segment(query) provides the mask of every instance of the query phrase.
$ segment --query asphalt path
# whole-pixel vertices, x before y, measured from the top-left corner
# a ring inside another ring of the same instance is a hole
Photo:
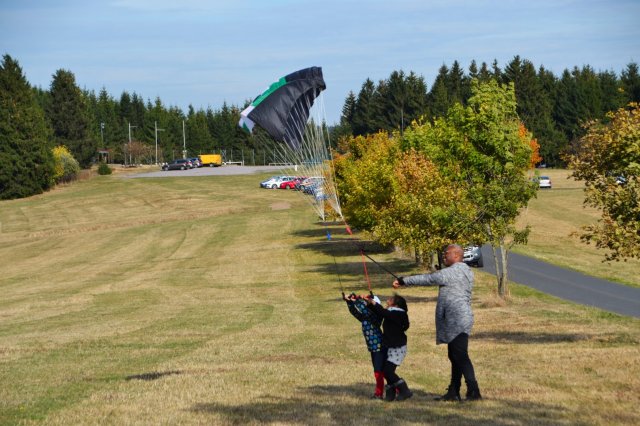
[[[218,167],[206,167],[184,170],[175,170],[165,171],[161,170],[159,166],[157,171],[153,171],[142,173],[123,175],[123,177],[132,178],[147,178],[170,177],[185,177],[208,176],[217,176],[240,175],[272,172],[275,175],[283,175],[282,167],[278,166],[251,166],[229,165],[225,165]]]
[[[631,287],[586,275],[576,271],[554,265],[526,256],[515,253],[509,253],[508,262],[509,280],[566,300],[624,315],[640,318],[640,288]],[[480,269],[495,275],[495,264],[492,249],[488,246],[484,246],[482,250],[484,262],[484,267]]]
[[[620,314],[640,318],[640,289],[589,276],[579,272],[557,266],[522,255],[515,253],[509,253],[508,267],[509,271],[509,280],[538,290],[562,299]],[[129,175],[126,177],[139,178],[173,177],[180,176],[187,177],[200,176],[254,174],[271,172],[275,175],[282,174],[282,168],[277,166],[250,166],[226,165],[219,167],[205,167],[191,170],[159,171]],[[488,245],[482,248],[484,263],[484,267],[480,269],[495,275],[495,264],[492,251]]]

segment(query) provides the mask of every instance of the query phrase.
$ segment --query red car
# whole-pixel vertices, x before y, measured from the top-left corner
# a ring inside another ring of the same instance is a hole
[[[303,180],[306,178],[304,177],[296,177],[295,179],[287,181],[282,182],[279,187],[281,189],[296,189],[297,185]]]

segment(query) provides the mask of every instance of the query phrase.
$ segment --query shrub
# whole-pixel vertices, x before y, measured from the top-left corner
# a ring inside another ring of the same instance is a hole
[[[57,183],[62,183],[69,182],[76,179],[80,169],[79,163],[73,156],[65,146],[58,146],[53,148],[54,166],[54,181]]]
[[[99,165],[98,170],[98,174],[101,175],[108,175],[112,173],[112,169],[104,162],[101,162]]]

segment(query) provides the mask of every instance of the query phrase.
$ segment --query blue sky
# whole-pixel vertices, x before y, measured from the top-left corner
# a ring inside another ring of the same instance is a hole
[[[0,0],[0,53],[10,55],[18,61],[31,84],[48,88],[53,74],[61,68],[74,72],[79,87],[98,91],[103,87],[117,99],[124,90],[152,100],[159,96],[166,105],[175,105],[185,110],[190,103],[196,108],[218,108],[225,102],[240,105],[257,95],[276,79],[295,70],[311,66],[322,66],[327,86],[324,96],[325,115],[330,123],[337,122],[348,91],[358,92],[367,77],[375,81],[387,78],[393,70],[413,71],[423,76],[430,88],[440,66],[458,60],[465,70],[472,59],[490,64],[495,58],[502,68],[516,55],[531,60],[536,67],[543,65],[559,76],[564,69],[587,64],[598,70],[610,70],[619,74],[629,62],[640,62],[640,0],[540,0],[536,1],[406,0],[225,0],[119,0],[95,1],[62,0],[56,1]]]

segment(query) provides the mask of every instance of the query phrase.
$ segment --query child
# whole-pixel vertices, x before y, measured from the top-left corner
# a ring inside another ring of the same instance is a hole
[[[394,293],[387,301],[387,309],[383,308],[373,297],[367,297],[367,301],[373,312],[383,317],[383,343],[387,348],[387,358],[383,372],[387,382],[385,401],[391,401],[396,400],[401,401],[410,398],[413,394],[409,389],[407,383],[395,373],[396,368],[400,366],[407,353],[407,337],[405,333],[409,326],[408,310],[406,302],[404,298]]]
[[[374,313],[368,308],[367,301],[353,294],[346,298],[343,293],[343,298],[346,302],[350,312],[353,316],[361,322],[362,326],[362,331],[371,357],[376,385],[373,398],[383,400],[384,380],[383,370],[386,359],[386,349],[382,344],[383,335],[380,327],[382,322],[382,318]],[[379,302],[379,298],[373,297]]]

